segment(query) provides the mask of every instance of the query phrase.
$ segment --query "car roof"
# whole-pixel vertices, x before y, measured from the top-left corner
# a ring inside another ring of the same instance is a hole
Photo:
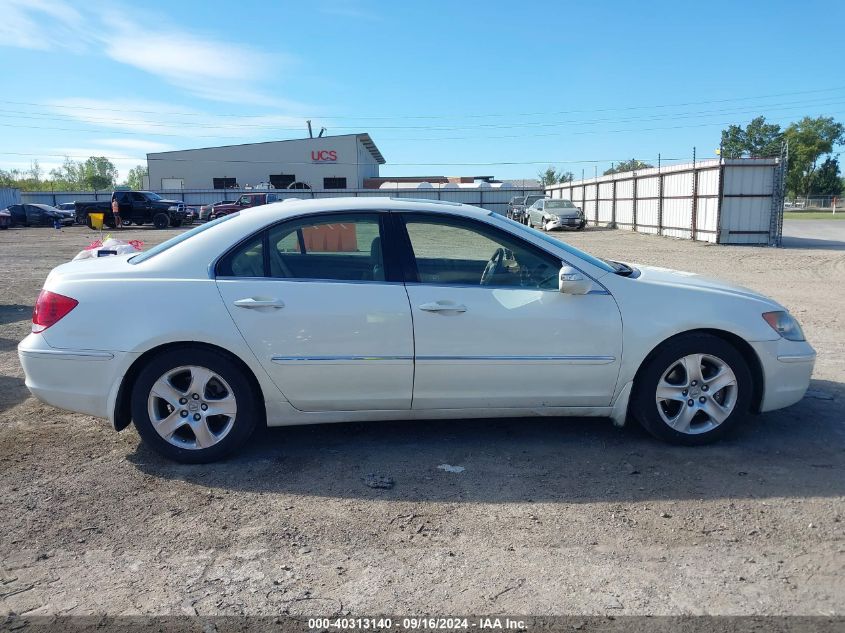
[[[283,219],[287,217],[315,212],[370,211],[394,210],[401,211],[423,211],[444,212],[475,217],[482,217],[490,215],[492,211],[474,206],[455,202],[428,199],[400,198],[381,195],[380,196],[323,198],[315,199],[304,199],[282,201],[251,209],[249,213],[250,218],[259,220],[259,213],[262,220]]]

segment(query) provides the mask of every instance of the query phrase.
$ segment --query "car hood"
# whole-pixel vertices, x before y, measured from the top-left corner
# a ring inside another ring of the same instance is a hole
[[[549,210],[545,212],[550,215],[554,215],[560,218],[573,218],[580,217],[580,212],[576,209],[563,209],[559,210]]]
[[[162,203],[173,205],[184,204],[183,201],[179,200],[163,199],[161,199],[156,201],[156,202],[161,204]]]
[[[786,309],[768,297],[748,288],[711,277],[695,273],[653,266],[646,266],[634,265],[640,272],[638,279],[644,282],[668,286],[699,289],[705,291],[739,296],[768,303],[777,309]]]

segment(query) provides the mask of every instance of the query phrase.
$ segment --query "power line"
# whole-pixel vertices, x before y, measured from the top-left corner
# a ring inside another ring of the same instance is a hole
[[[754,113],[760,112],[761,107],[744,106],[739,108],[705,110],[688,112],[618,118],[604,118],[588,120],[571,119],[564,121],[538,122],[507,124],[477,124],[458,126],[373,126],[368,129],[451,131],[469,129],[500,129],[546,127],[559,127],[567,125],[598,125],[604,123],[618,123],[642,121],[656,121],[668,118],[675,119],[696,118],[721,115]],[[299,126],[293,127],[252,124],[225,124],[186,122],[168,122],[142,120],[96,119],[92,117],[77,117],[70,115],[0,109],[0,117],[12,119],[72,121],[82,124],[120,125],[177,128],[183,129],[187,127],[219,129],[260,129],[294,131],[303,129]],[[768,112],[823,106],[841,105],[845,102],[838,98],[832,101],[830,97],[820,101],[794,101],[770,104],[762,108]],[[339,127],[342,131],[356,128]]]
[[[461,162],[417,163],[390,163],[391,166],[474,166],[547,165],[617,163],[631,159],[629,158],[600,159],[521,161]],[[282,161],[231,159],[150,158],[149,161],[160,161],[206,163],[236,163],[259,164],[271,164],[312,165],[312,161]],[[13,152],[0,152],[0,155],[9,155],[34,157],[87,158],[90,156],[59,154],[44,154]],[[136,157],[118,156],[103,156],[110,160],[136,160]],[[661,157],[662,162],[676,162],[690,159],[692,157],[676,158]],[[657,157],[645,157],[638,160],[651,161],[658,161]],[[355,165],[355,162],[338,162],[332,164],[345,165]]]
[[[595,108],[539,112],[505,113],[497,113],[434,115],[355,116],[351,115],[326,115],[318,118],[329,120],[393,120],[426,119],[438,120],[447,119],[502,117],[517,116],[541,116],[563,114],[605,112],[661,108],[668,108],[773,98],[806,94],[815,94],[845,90],[845,85],[836,87],[799,91],[794,91],[762,95],[727,98],[721,99],[635,106],[623,106],[599,109]],[[190,112],[165,112],[149,110],[140,110],[125,108],[115,108],[5,100],[0,100],[0,103],[41,107],[93,111],[106,111],[126,113],[185,116],[231,117],[246,118],[265,118],[268,114],[206,113]]]

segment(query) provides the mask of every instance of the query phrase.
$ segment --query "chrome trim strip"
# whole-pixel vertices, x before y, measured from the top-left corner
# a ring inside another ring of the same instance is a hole
[[[72,360],[95,361],[106,361],[111,360],[115,357],[112,353],[83,350],[69,350],[55,349],[51,350],[41,349],[22,349],[18,348],[19,355],[37,358],[47,358],[55,360]]]
[[[390,361],[413,360],[413,356],[361,356],[350,355],[346,356],[275,356],[271,358],[272,362],[280,363],[291,362],[322,362],[345,361]]]
[[[558,362],[570,364],[608,364],[616,361],[616,356],[594,355],[570,355],[550,356],[520,355],[497,356],[451,355],[430,355],[428,356],[416,356],[415,360],[426,362],[457,361],[485,362],[492,361],[535,362]],[[369,356],[346,355],[342,356],[271,356],[271,361],[277,363],[299,362],[376,361],[403,361],[414,360],[414,356]]]
[[[513,361],[538,362],[558,362],[576,364],[607,364],[615,362],[616,356],[596,355],[575,355],[541,356],[528,355],[524,356],[519,355],[505,356],[474,356],[468,355],[456,356],[417,356],[415,360],[422,361]]]
[[[811,362],[816,359],[816,353],[810,354],[784,355],[780,355],[777,357],[780,362],[787,363],[794,363]]]

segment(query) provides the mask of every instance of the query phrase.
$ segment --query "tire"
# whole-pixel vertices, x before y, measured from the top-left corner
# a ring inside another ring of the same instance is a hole
[[[170,226],[174,227],[178,227],[182,226],[183,222],[182,220],[177,219],[170,221]]]
[[[133,221],[129,218],[125,218],[127,219],[122,219],[121,224],[122,227],[130,227]]]
[[[579,225],[576,230],[580,231],[584,230],[585,226],[586,226],[585,223],[583,223]]]
[[[170,219],[168,215],[164,213],[157,213],[153,218],[153,224],[155,228],[160,230],[168,228],[170,223]]]
[[[133,421],[143,441],[155,451],[174,461],[195,464],[220,460],[237,449],[250,437],[261,414],[257,404],[260,400],[241,367],[220,352],[200,348],[182,347],[168,350],[152,358],[138,374],[131,391],[131,408]],[[204,407],[208,410],[215,406],[228,409],[227,414],[213,415],[202,413]],[[196,379],[205,387],[201,395],[191,389],[190,383]],[[192,398],[194,392],[201,396],[197,399]],[[156,424],[150,416],[158,418]]]
[[[686,334],[669,340],[656,350],[640,369],[634,382],[633,393],[629,410],[642,426],[652,435],[670,443],[682,445],[701,445],[720,439],[744,419],[750,410],[753,387],[753,378],[747,362],[735,347],[723,339],[707,334]],[[693,371],[699,355],[702,380],[692,385],[695,376],[687,376],[680,359],[685,359]],[[723,371],[726,366],[732,373],[734,384],[716,390],[720,383],[716,378],[727,384],[732,376]],[[673,396],[662,401],[658,400],[658,386]],[[720,421],[709,415],[708,411],[716,411],[717,418],[727,415]],[[674,418],[678,421],[673,425],[668,421]],[[712,384],[714,390],[704,388]]]
[[[0,225],[0,230],[7,230],[9,228],[7,224],[6,226],[5,224],[1,226]]]

